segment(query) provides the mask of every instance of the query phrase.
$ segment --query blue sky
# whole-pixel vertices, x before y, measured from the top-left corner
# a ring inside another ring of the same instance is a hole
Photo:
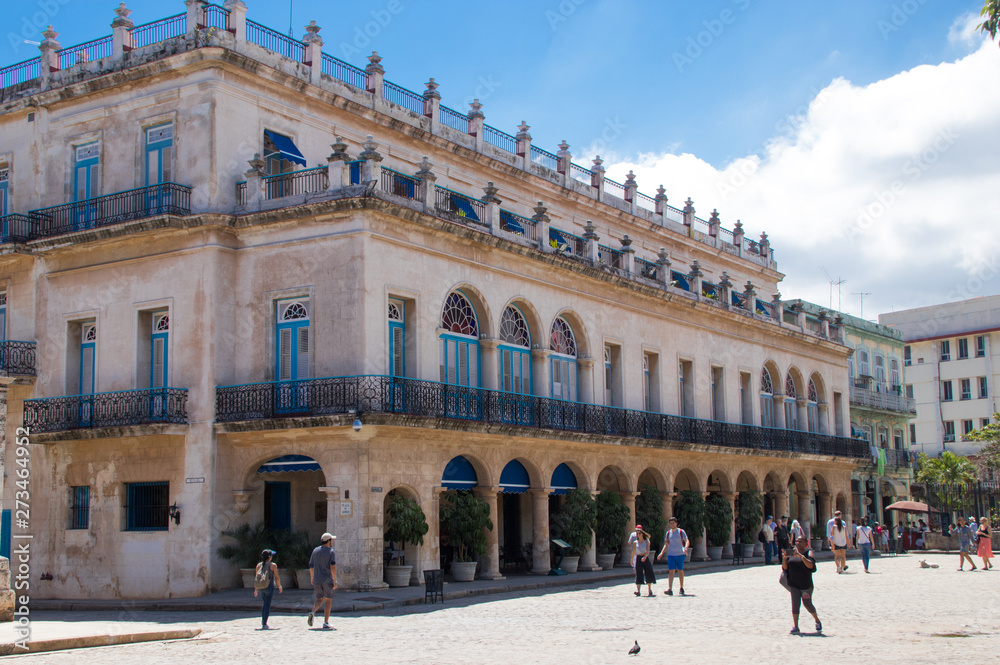
[[[634,167],[642,192],[652,193],[662,180],[674,205],[691,195],[704,218],[714,206],[721,211],[726,226],[741,217],[749,233],[770,232],[781,270],[789,275],[781,289],[789,297],[804,297],[828,304],[827,278],[818,269],[815,251],[829,249],[829,225],[837,225],[837,251],[823,251],[822,267],[833,276],[844,276],[842,309],[859,315],[859,303],[851,304],[850,292],[871,292],[864,317],[881,311],[998,292],[996,270],[977,289],[955,289],[978,270],[981,278],[989,272],[990,255],[958,246],[928,259],[946,263],[947,277],[936,286],[925,275],[907,273],[913,259],[894,251],[871,252],[884,238],[898,238],[914,214],[933,205],[919,196],[930,196],[938,180],[942,199],[951,190],[954,220],[993,217],[1000,207],[995,196],[955,202],[954,178],[979,178],[975,190],[1000,189],[997,173],[948,168],[950,161],[982,151],[976,133],[997,128],[988,115],[969,119],[962,107],[992,105],[995,99],[980,89],[983,74],[1000,74],[1000,49],[989,53],[967,26],[982,0],[844,0],[826,4],[800,1],[700,0],[699,2],[640,2],[635,0],[378,1],[349,3],[294,0],[293,29],[297,38],[314,18],[323,27],[324,50],[360,67],[373,48],[382,55],[387,79],[420,93],[431,75],[440,83],[444,104],[467,111],[467,101],[480,97],[487,123],[513,134],[522,118],[530,125],[535,144],[554,152],[565,138],[580,164],[599,152],[619,180]],[[0,67],[37,54],[22,39],[52,22],[64,47],[109,34],[114,3],[88,0],[22,0],[3,4]],[[778,175],[813,166],[828,184],[852,195],[817,205]],[[248,1],[249,18],[285,33],[289,27],[289,0]],[[918,156],[948,127],[958,136],[921,172],[919,183],[903,175],[908,156]],[[182,0],[132,0],[133,19],[138,24],[184,11]],[[868,205],[904,177],[907,193],[897,196],[874,225],[863,221]],[[860,122],[849,110],[859,102],[883,123],[852,134],[850,124]],[[955,83],[949,101],[927,86],[936,76]],[[874,149],[888,133],[909,132],[909,141],[894,137],[894,154]],[[741,168],[751,183],[727,188]],[[842,150],[854,157],[832,163],[823,158]],[[928,232],[946,231],[930,218]],[[821,155],[808,147],[829,146]]]

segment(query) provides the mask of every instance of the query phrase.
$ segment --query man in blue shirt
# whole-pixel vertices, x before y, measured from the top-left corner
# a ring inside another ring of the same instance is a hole
[[[684,585],[684,574],[683,569],[689,542],[685,531],[678,528],[678,523],[676,517],[671,517],[668,521],[669,529],[665,537],[665,543],[657,559],[662,559],[666,554],[668,563],[668,588],[664,593],[669,596],[673,595],[672,587],[675,571],[678,573],[681,595],[685,595]]]
[[[336,557],[332,546],[335,536],[329,533],[324,533],[321,537],[321,545],[315,548],[311,555],[309,564],[310,580],[313,585],[315,601],[312,611],[308,614],[307,621],[308,625],[312,627],[315,613],[322,604],[324,608],[324,619],[323,630],[331,630],[329,622],[332,605],[332,598],[337,585]]]

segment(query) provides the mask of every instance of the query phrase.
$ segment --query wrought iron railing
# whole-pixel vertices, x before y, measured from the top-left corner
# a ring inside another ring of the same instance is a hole
[[[36,376],[36,342],[1,340],[0,345],[0,371],[6,376]]]
[[[247,40],[260,46],[299,63],[304,62],[305,45],[299,41],[248,19],[246,25]]]
[[[439,119],[442,124],[457,130],[463,133],[468,133],[468,120],[467,116],[445,106],[441,105],[439,108]]]
[[[851,403],[863,407],[906,413],[916,413],[915,399],[905,397],[889,392],[883,392],[862,388],[852,385],[850,389],[849,398]]]
[[[409,176],[384,167],[381,170],[381,187],[383,191],[409,199],[416,199],[420,195],[423,182],[411,176]]]
[[[556,228],[550,227],[549,232],[549,246],[555,249],[574,255],[582,257],[586,257],[586,241],[582,238],[571,233]]]
[[[20,214],[10,214],[0,218],[0,244],[11,242],[26,242],[31,238],[33,226],[28,216]]]
[[[191,188],[173,183],[164,183],[156,185],[28,212],[31,230],[31,239],[47,237],[84,230],[108,226],[128,221],[162,215],[190,215],[190,202]]]
[[[635,257],[634,259],[636,272],[641,276],[653,280],[657,280],[659,276],[661,268],[658,264],[641,258]]]
[[[612,436],[738,448],[865,458],[869,456],[867,444],[851,439],[814,433],[694,419],[664,414],[632,410],[418,380],[383,376],[353,376],[217,387],[216,392],[216,419],[223,422],[303,416],[335,415],[359,411],[366,413],[390,413],[439,418],[452,418],[497,424],[571,431]]]
[[[719,285],[703,280],[702,283],[702,296],[712,300],[719,301],[721,296]]]
[[[669,220],[680,224],[684,224],[684,215],[682,211],[672,206],[666,205],[664,209],[664,217]]]
[[[691,276],[677,271],[672,270],[670,277],[674,286],[684,291],[690,291],[691,289],[690,284]]]
[[[731,299],[731,304],[736,307],[743,309],[747,308],[746,307],[747,300],[746,296],[742,294],[735,291],[730,291]]]
[[[187,27],[186,20],[186,14],[180,14],[138,26],[132,29],[132,43],[135,48],[139,48],[168,39],[184,35]]]
[[[41,77],[41,61],[40,57],[36,57],[29,60],[7,66],[0,69],[0,89],[4,88],[37,78]]]
[[[774,307],[772,304],[758,299],[756,302],[756,313],[769,317],[773,317]]]
[[[651,212],[655,212],[656,208],[656,202],[654,198],[640,192],[636,192],[636,199],[638,207],[645,209]]]
[[[237,204],[242,206],[246,205],[247,199],[247,181],[241,181],[236,184],[236,194]]]
[[[604,185],[605,192],[621,199],[625,201],[626,189],[624,185],[610,179],[605,178]]]
[[[558,157],[554,154],[546,151],[532,144],[530,159],[534,163],[554,171],[558,170]]]
[[[334,57],[324,52],[321,59],[321,72],[356,88],[362,91],[367,91],[368,77],[367,72]]]
[[[489,125],[483,125],[484,135],[484,141],[496,147],[511,153],[516,153],[517,141],[516,137],[501,131]]]
[[[204,23],[199,25],[199,27],[208,28],[215,28],[223,30],[230,30],[229,21],[229,12],[223,7],[213,4],[209,4],[204,7],[203,19]]]
[[[598,261],[617,270],[625,270],[625,265],[624,256],[621,251],[602,245],[598,245]]]
[[[266,200],[275,199],[295,195],[325,191],[329,186],[328,167],[324,166],[310,169],[305,169],[288,173],[267,176],[263,178]]]
[[[436,193],[435,206],[438,211],[449,215],[449,217],[455,218],[459,221],[485,224],[485,204],[480,201],[436,185]]]
[[[387,81],[383,81],[383,88],[382,95],[385,100],[412,111],[422,116],[424,112],[424,97],[398,85]]]
[[[78,63],[82,57],[87,61],[92,61],[112,55],[112,35],[70,47],[65,48],[58,51],[59,67],[63,70],[67,69]]]
[[[570,167],[570,174],[571,178],[584,183],[588,185],[592,185],[593,173],[589,170],[585,169],[571,162]]]
[[[529,240],[533,241],[537,241],[537,222],[531,219],[501,209],[499,216],[501,230],[508,233],[524,237]]]
[[[26,400],[23,404],[24,426],[35,432],[51,432],[84,428],[115,427],[156,423],[187,423],[186,404],[188,391],[184,389],[168,388],[122,391]]]

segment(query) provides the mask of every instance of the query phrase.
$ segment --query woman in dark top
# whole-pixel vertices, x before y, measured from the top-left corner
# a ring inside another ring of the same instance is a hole
[[[799,634],[799,620],[800,602],[806,609],[815,619],[815,628],[817,632],[822,632],[822,625],[811,599],[813,590],[812,575],[816,567],[815,560],[811,555],[808,538],[802,537],[796,541],[795,549],[787,552],[782,561],[782,569],[786,571],[787,583],[791,593],[793,626],[791,634]]]

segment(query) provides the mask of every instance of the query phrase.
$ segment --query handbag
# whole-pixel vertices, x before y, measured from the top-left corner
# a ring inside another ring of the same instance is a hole
[[[786,591],[791,592],[791,588],[788,583],[787,576],[787,571],[782,570],[779,577],[779,584],[786,589]]]

